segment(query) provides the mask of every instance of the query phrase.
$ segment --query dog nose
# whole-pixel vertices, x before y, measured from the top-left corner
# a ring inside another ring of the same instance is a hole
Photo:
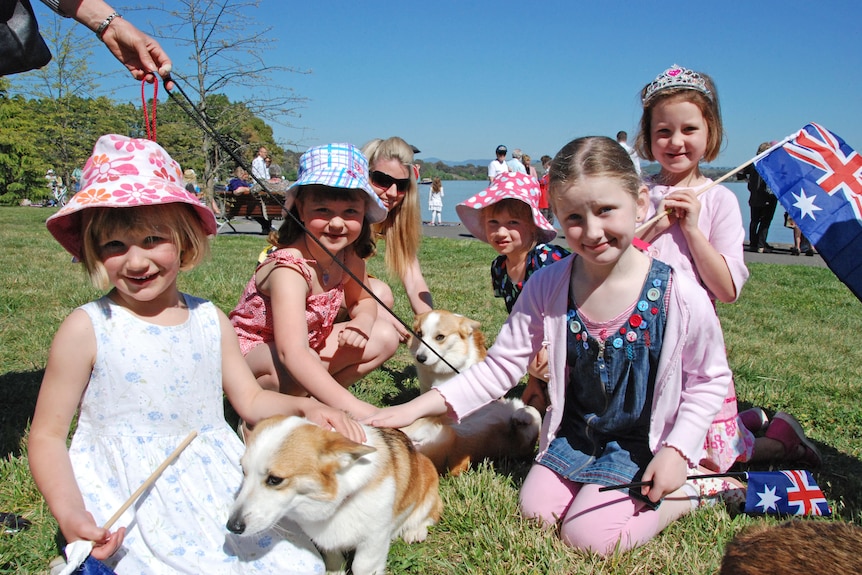
[[[230,517],[226,525],[227,529],[231,532],[235,534],[242,534],[245,530],[246,526],[245,523],[239,515],[237,514],[231,517]]]
[[[424,363],[423,364],[427,361],[427,355],[423,354],[419,354],[416,356],[416,360],[420,363]]]

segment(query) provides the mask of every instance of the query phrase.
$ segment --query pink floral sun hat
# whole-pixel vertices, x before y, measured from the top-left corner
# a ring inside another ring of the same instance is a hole
[[[552,241],[557,237],[557,232],[547,219],[539,212],[538,203],[540,191],[537,181],[528,175],[515,172],[502,173],[494,179],[488,188],[469,198],[456,206],[456,211],[463,224],[474,237],[488,243],[481,215],[481,210],[506,199],[513,199],[526,203],[530,208],[532,214],[533,222],[537,229],[538,241],[545,244]]]
[[[99,207],[123,208],[174,203],[185,203],[192,206],[200,220],[207,235],[214,235],[217,230],[216,220],[212,212],[185,189],[182,169],[161,146],[150,140],[130,138],[125,136],[111,134],[100,137],[83,169],[80,189],[63,208],[49,218],[46,223],[49,231],[62,246],[79,260],[82,256],[82,236],[81,221],[83,209]]]

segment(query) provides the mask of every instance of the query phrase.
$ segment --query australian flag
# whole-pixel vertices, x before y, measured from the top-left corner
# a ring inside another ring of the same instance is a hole
[[[755,515],[808,515],[831,516],[832,512],[822,490],[817,485],[810,472],[803,470],[787,470],[789,471],[751,472],[746,473],[748,482],[745,509],[745,513]]]
[[[755,167],[782,205],[804,234],[817,249],[831,270],[862,300],[862,157],[839,137],[817,124],[811,123],[755,162]]]

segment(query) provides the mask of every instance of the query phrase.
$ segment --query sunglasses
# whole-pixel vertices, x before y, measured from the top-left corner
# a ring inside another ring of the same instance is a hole
[[[410,178],[397,179],[383,172],[375,170],[371,172],[371,182],[376,186],[387,191],[391,186],[395,185],[398,192],[403,194],[407,192],[410,186]]]

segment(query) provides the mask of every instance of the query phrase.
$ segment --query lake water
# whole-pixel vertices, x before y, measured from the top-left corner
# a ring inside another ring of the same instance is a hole
[[[444,193],[442,218],[444,222],[460,222],[454,206],[486,188],[488,181],[457,181],[451,180],[443,182]],[[773,243],[793,244],[792,230],[783,227],[783,209],[779,206],[771,224],[768,235],[768,242]],[[746,182],[733,182],[723,182],[737,197],[742,215],[743,224],[745,228],[746,240],[748,239],[748,227],[750,219],[748,201],[749,194]],[[430,185],[420,185],[419,189],[423,221],[430,221],[431,215],[428,209],[428,197],[430,190]]]

